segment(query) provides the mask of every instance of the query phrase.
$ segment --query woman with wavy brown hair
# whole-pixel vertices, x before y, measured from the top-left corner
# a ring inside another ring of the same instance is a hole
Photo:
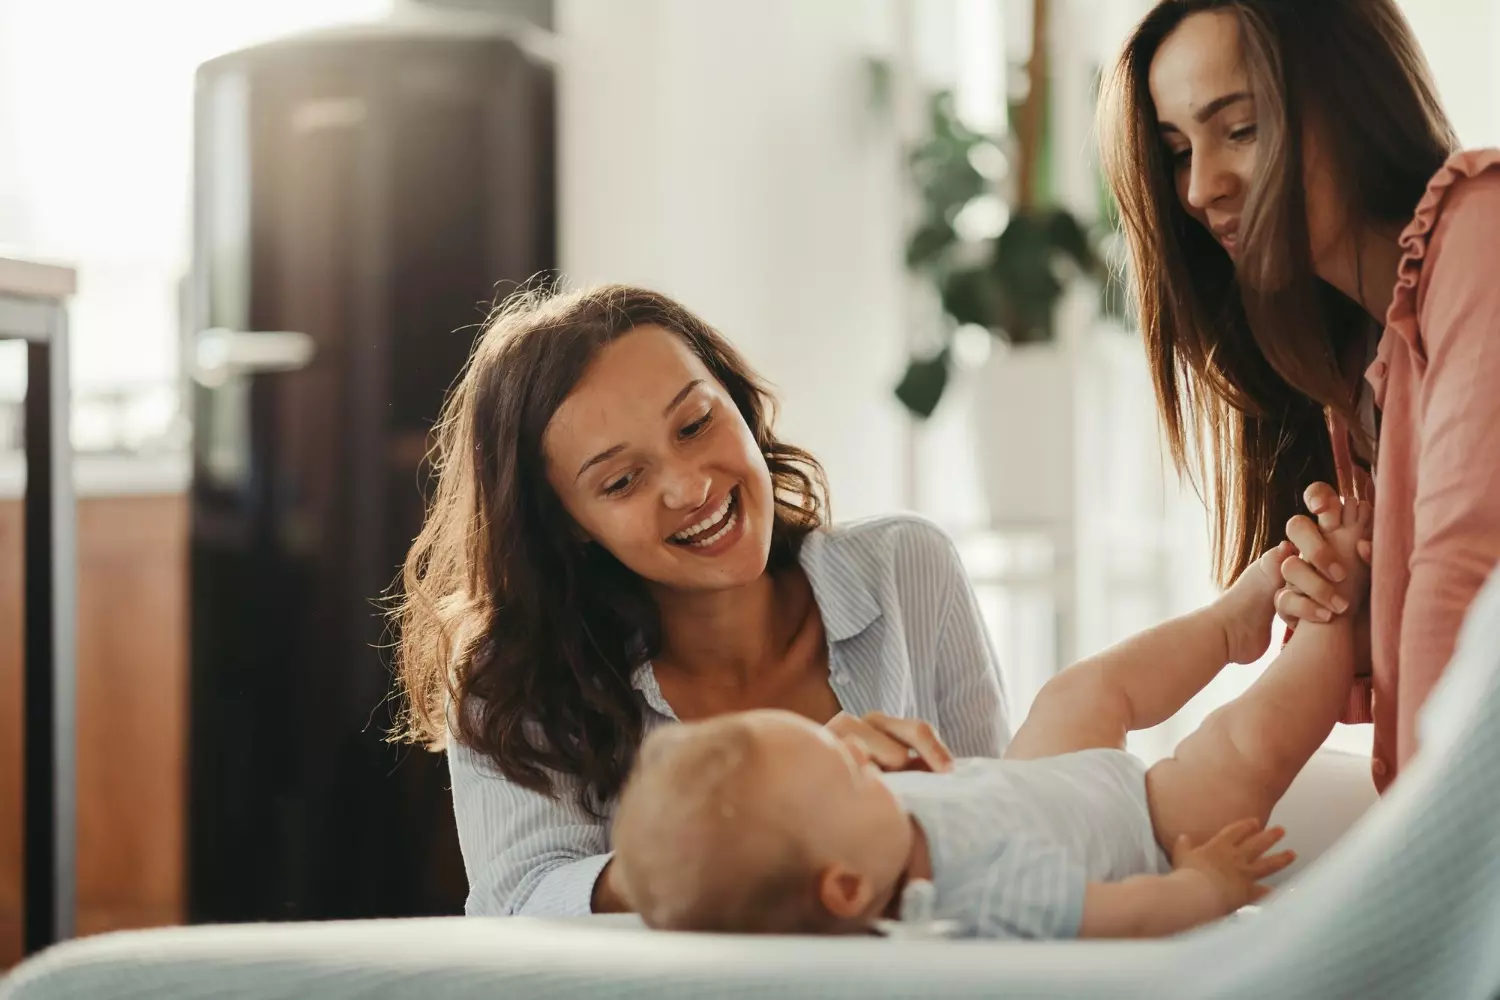
[[[447,749],[472,914],[568,915],[624,909],[610,862],[609,816],[642,737],[661,725],[752,708],[787,708],[864,743],[881,768],[946,767],[951,755],[998,756],[1010,738],[998,669],[969,584],[951,541],[932,525],[911,517],[884,518],[833,528],[826,523],[826,486],[815,458],[775,437],[768,391],[728,341],[681,305],[643,288],[608,286],[567,294],[535,293],[514,297],[486,327],[438,427],[437,487],[426,524],[408,556],[396,618],[409,738]]]
[[[1423,56],[1394,0],[1160,0],[1131,34],[1114,73],[1100,116],[1106,172],[1121,209],[1142,328],[1169,443],[1179,467],[1202,472],[1213,516],[1218,575],[1229,581],[1285,529],[1300,553],[1283,567],[1289,586],[1277,603],[1287,620],[1342,613],[1329,581],[1343,578],[1313,516],[1337,510],[1337,495],[1376,494],[1367,674],[1352,693],[1348,721],[1375,721],[1374,779],[1382,790],[1417,748],[1416,715],[1450,657],[1467,606],[1500,557],[1500,384],[1500,150],[1461,152],[1435,94]]]

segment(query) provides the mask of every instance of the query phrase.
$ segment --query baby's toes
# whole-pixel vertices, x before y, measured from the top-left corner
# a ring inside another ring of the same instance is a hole
[[[1272,584],[1279,588],[1284,581],[1284,574],[1282,568],[1283,563],[1296,556],[1296,548],[1287,541],[1283,541],[1263,554],[1258,561],[1259,568],[1265,576],[1265,582]]]
[[[1370,537],[1373,520],[1373,505],[1367,502],[1350,500],[1346,502],[1342,524],[1335,530],[1327,533],[1326,537],[1343,555],[1345,551],[1353,552],[1358,541]]]

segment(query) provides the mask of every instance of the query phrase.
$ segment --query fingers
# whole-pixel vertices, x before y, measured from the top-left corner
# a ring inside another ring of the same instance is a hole
[[[1258,567],[1269,577],[1277,581],[1283,581],[1281,566],[1287,559],[1297,555],[1296,549],[1289,540],[1284,540],[1277,545],[1264,553],[1258,561]]]
[[[1249,837],[1259,831],[1261,827],[1260,820],[1253,818],[1247,818],[1228,824],[1210,839],[1207,846],[1229,845],[1237,847]]]
[[[1267,878],[1285,869],[1295,862],[1296,854],[1292,851],[1282,851],[1274,854],[1258,858],[1251,862],[1246,869],[1251,877],[1257,881]]]
[[[937,772],[951,770],[953,763],[953,755],[926,721],[915,719],[890,719],[888,733],[914,751],[930,770]]]
[[[837,736],[841,736],[849,731],[849,727],[857,721],[855,717],[844,711],[841,711],[825,724],[825,728]]]
[[[1342,582],[1347,576],[1346,570],[1339,562],[1333,546],[1326,540],[1318,524],[1304,515],[1297,515],[1288,521],[1286,535],[1299,552],[1301,559],[1309,564],[1325,577],[1335,583]],[[1336,522],[1332,528],[1340,526]],[[1337,516],[1343,517],[1340,511]]]
[[[910,766],[911,759],[908,747],[882,732],[864,720],[841,712],[826,725],[831,732],[845,742],[855,747],[867,758],[883,771],[903,770]]]
[[[1371,540],[1366,539],[1362,539],[1356,543],[1357,552],[1361,559],[1368,565],[1372,563],[1373,548]]]
[[[1285,561],[1282,566],[1282,572],[1287,586],[1300,592],[1319,606],[1336,613],[1347,611],[1349,606],[1347,600],[1339,595],[1335,586],[1302,558],[1294,557]],[[1312,617],[1307,614],[1301,617]]]
[[[1253,859],[1261,856],[1284,837],[1285,833],[1284,829],[1280,827],[1272,827],[1260,831],[1249,836],[1239,845],[1244,857]]]
[[[909,769],[912,761],[908,748],[896,741],[872,729],[867,729],[862,732],[849,734],[844,736],[845,741],[857,744],[871,762],[882,771],[891,772]]]
[[[1308,487],[1304,493],[1304,502],[1311,513],[1317,517],[1317,526],[1323,530],[1331,530],[1338,527],[1342,522],[1342,503],[1337,489],[1327,483],[1317,482]]]
[[[856,717],[842,711],[825,724],[825,729],[841,740],[848,741],[850,737],[856,736],[865,728],[865,724]]]
[[[1284,588],[1276,594],[1275,605],[1278,614],[1289,625],[1294,627],[1298,621],[1305,620],[1328,622],[1332,620],[1332,613],[1299,591],[1291,588]]]
[[[1280,826],[1264,828],[1258,819],[1248,818],[1228,825],[1209,842],[1211,846],[1217,844],[1233,850],[1245,875],[1253,880],[1260,880],[1283,870],[1296,860],[1295,852],[1287,850],[1270,855],[1264,853],[1283,839],[1286,830]]]
[[[869,713],[861,721],[879,743],[880,750],[871,756],[883,770],[907,770],[919,763],[927,769],[937,772],[951,770],[954,758],[930,725],[923,720],[894,718],[881,713]],[[917,759],[911,759],[914,752]]]
[[[879,731],[867,726],[862,730],[844,738],[857,741],[870,759],[880,770],[890,772],[910,769],[913,762],[909,748],[904,744]]]

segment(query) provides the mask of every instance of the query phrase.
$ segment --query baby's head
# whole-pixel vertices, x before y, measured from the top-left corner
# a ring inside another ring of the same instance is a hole
[[[906,864],[912,837],[909,819],[863,753],[803,718],[788,712],[756,711],[660,729],[644,741],[634,771],[622,795],[614,824],[615,863],[625,896],[649,926],[667,929],[759,933],[835,933],[865,930],[889,902]]]

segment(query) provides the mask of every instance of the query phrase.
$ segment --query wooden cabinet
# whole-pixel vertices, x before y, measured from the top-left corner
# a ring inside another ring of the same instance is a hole
[[[22,894],[22,727],[23,602],[22,595],[22,504],[18,501],[0,501],[0,968],[10,967],[17,960],[22,946],[21,910]]]
[[[78,502],[78,883],[78,934],[178,923],[184,914],[187,664],[187,497],[180,495],[82,498]],[[21,823],[22,506],[19,500],[0,500],[0,968],[11,966],[20,957],[22,884]]]

